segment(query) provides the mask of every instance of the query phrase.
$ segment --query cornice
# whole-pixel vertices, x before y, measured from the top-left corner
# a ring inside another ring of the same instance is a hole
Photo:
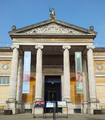
[[[93,55],[93,59],[96,60],[105,60],[105,55]]]
[[[27,38],[25,37],[30,38],[82,38],[80,39],[87,38],[88,39],[89,38],[93,39],[97,36],[91,35],[93,34],[87,35],[70,35],[66,34],[68,35],[64,34],[66,35],[58,34],[60,35],[50,34],[37,34],[33,35],[25,34],[17,34],[17,33],[9,36],[12,38]]]

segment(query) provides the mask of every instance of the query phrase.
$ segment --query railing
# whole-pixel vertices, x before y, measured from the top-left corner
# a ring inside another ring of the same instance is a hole
[[[6,43],[0,42],[0,47],[11,47],[12,43],[9,43],[7,42],[8,43],[4,42]]]
[[[94,43],[94,45],[96,48],[101,47],[105,47],[105,43]]]
[[[7,43],[5,42],[0,42],[0,47],[12,47],[10,46],[14,43],[10,42],[12,43],[8,42]],[[96,48],[101,47],[105,47],[105,43],[93,43]]]

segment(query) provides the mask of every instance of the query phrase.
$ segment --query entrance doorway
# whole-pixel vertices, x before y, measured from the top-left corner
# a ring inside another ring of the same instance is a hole
[[[57,97],[57,95],[56,91],[48,91],[48,101],[56,101]]]
[[[45,85],[44,89],[45,87],[44,92],[44,99],[45,103],[47,101],[55,101],[57,106],[57,101],[62,101],[62,95],[61,80],[61,76],[45,76],[45,83],[44,87]],[[52,111],[52,109],[47,109],[46,111],[47,113],[51,113]],[[58,109],[58,112],[62,112],[62,110],[60,109]]]

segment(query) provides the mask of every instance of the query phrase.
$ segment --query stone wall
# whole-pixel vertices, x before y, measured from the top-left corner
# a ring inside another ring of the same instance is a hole
[[[1,78],[6,77],[10,77],[11,69],[11,60],[0,60],[0,76]],[[8,100],[9,94],[9,86],[10,88],[9,84],[7,85],[3,84],[5,85],[0,85],[0,105],[2,103],[6,104],[4,103]],[[5,54],[4,52],[3,54]],[[1,53],[0,52],[0,54],[1,54]],[[6,52],[6,54],[7,54],[7,53]]]
[[[6,102],[8,100],[9,94],[9,86],[0,86],[0,102]]]
[[[101,57],[103,57],[105,55],[104,51],[103,53],[101,52],[102,53],[98,52],[96,52],[95,51],[94,56],[102,56],[99,58],[98,59],[98,60],[94,60],[94,64],[95,74],[96,86],[97,100],[101,103],[105,103],[105,60],[99,60],[102,59]]]

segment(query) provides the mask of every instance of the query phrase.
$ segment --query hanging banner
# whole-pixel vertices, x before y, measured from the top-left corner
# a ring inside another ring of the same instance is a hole
[[[30,87],[30,75],[31,61],[31,52],[27,51],[25,51],[24,54],[24,65],[23,78],[23,89],[22,93],[29,93]]]
[[[76,82],[76,89],[77,93],[83,93],[83,82]]]
[[[81,72],[76,72],[76,82],[83,82],[83,73]]]
[[[82,72],[82,61],[81,52],[75,52],[75,71],[78,72]]]
[[[76,78],[76,92],[79,93],[83,93],[83,79],[82,66],[82,61],[81,52],[75,52],[75,64]]]

